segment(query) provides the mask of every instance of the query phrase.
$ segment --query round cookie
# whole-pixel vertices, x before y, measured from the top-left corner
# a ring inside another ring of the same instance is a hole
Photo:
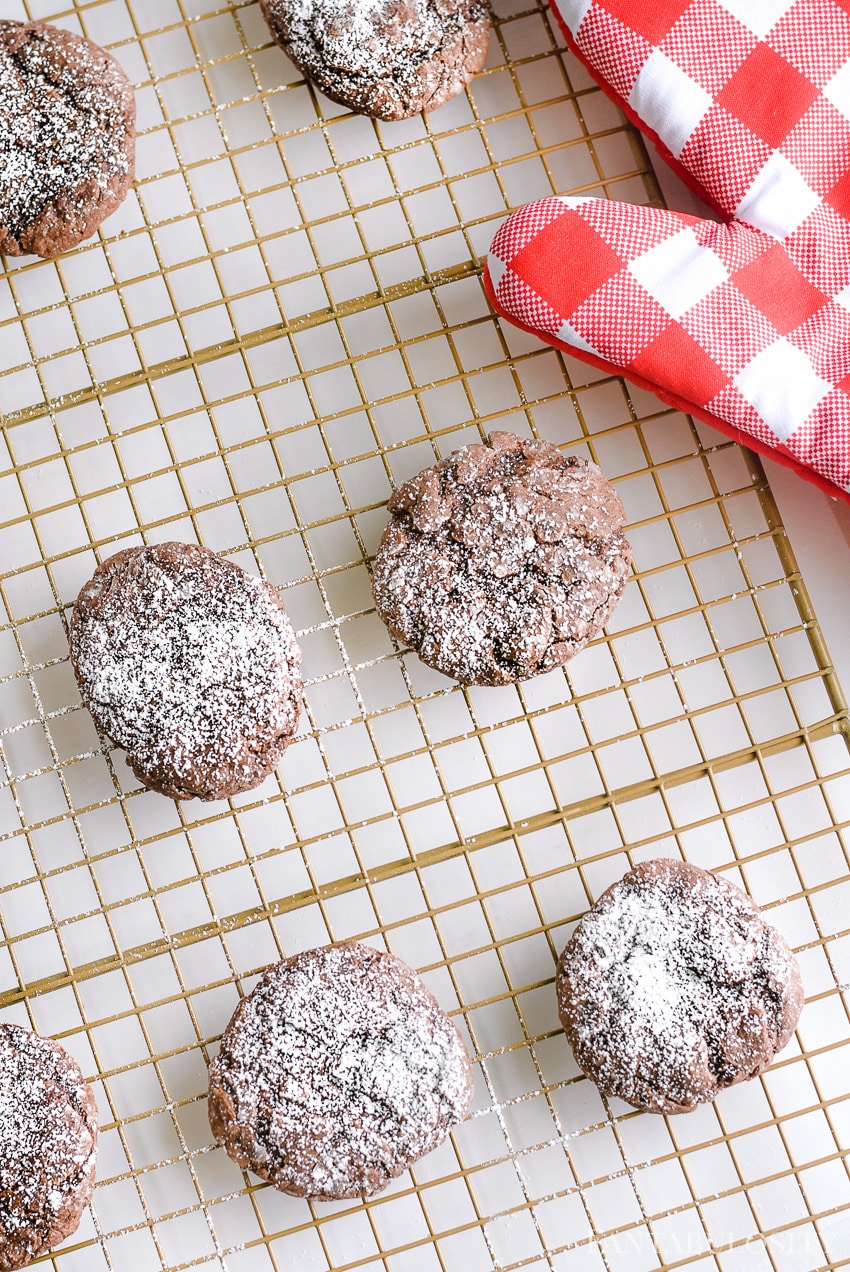
[[[101,564],[75,601],[70,628],[70,655],[80,692],[98,727],[114,744],[125,749],[132,770],[146,786],[175,798],[220,799],[257,786],[275,767],[297,728],[301,699],[300,651],[276,588],[205,548],[189,544],[167,543],[122,550]]]
[[[464,683],[499,685],[526,679],[563,664],[601,630],[624,589],[632,555],[621,529],[625,516],[621,501],[597,467],[580,458],[562,455],[555,445],[497,431],[485,443],[468,446],[403,484],[387,502],[392,519],[382,538],[374,563],[372,587],[376,610],[397,640],[412,647],[425,663]]]
[[[490,21],[486,0],[260,0],[261,9],[273,36],[298,67],[329,98],[357,112],[384,120],[399,120],[437,107],[459,92],[482,65],[487,55]]]
[[[42,23],[0,20],[0,253],[14,256],[26,254],[55,257],[93,234],[104,219],[121,203],[133,179],[135,144],[135,101],[133,88],[117,61],[97,45],[71,32]]]
[[[252,993],[241,1002],[222,1037],[221,1048],[210,1069],[209,1114],[212,1133],[236,1162],[263,1177],[284,1193],[330,1200],[373,1194],[439,1143],[467,1114],[471,1098],[470,1063],[458,1031],[410,967],[394,957],[354,941],[307,951],[270,967]]]
[[[797,960],[777,930],[765,922],[745,892],[729,882],[698,867],[675,860],[659,859],[640,864],[607,890],[580,922],[559,959],[556,982],[560,1018],[579,1065],[606,1095],[619,1097],[640,1108],[659,1113],[687,1112],[731,1085],[761,1073],[791,1038],[804,1002]]]
[[[60,1044],[18,1026],[0,1023],[0,1270],[19,1269],[59,1243],[76,1230],[93,1190],[97,1139],[97,1117],[93,1092],[85,1082],[77,1064]]]

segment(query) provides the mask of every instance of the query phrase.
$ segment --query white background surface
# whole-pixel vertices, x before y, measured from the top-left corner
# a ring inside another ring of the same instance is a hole
[[[312,94],[266,34],[256,3],[98,0],[61,11],[46,0],[37,9],[112,45],[139,85],[140,135],[138,183],[99,237],[59,262],[10,261],[0,287],[0,403],[26,415],[0,433],[0,746],[0,986],[4,1016],[62,1038],[95,1083],[103,1131],[96,1196],[80,1230],[53,1258],[58,1272],[150,1272],[193,1267],[219,1272],[493,1272],[650,1272],[664,1261],[722,1272],[805,1272],[850,1258],[848,1033],[850,772],[841,738],[804,739],[831,708],[740,448],[725,443],[702,453],[685,418],[577,363],[565,369],[555,352],[494,320],[473,271],[506,209],[554,189],[646,195],[618,114],[558,46],[544,8],[497,3],[498,30],[486,69],[460,97],[426,119],[379,127]],[[464,1032],[476,1061],[475,1112],[444,1146],[372,1202],[315,1207],[258,1184],[212,1144],[205,1112],[206,1067],[232,1009],[266,964],[301,947],[352,937],[384,945],[416,967]],[[627,503],[636,569],[608,631],[568,667],[516,689],[460,689],[394,646],[371,608],[368,571],[392,486],[488,428],[509,426],[598,457]],[[278,772],[257,791],[221,805],[179,805],[138,787],[119,753],[96,736],[67,664],[67,609],[97,561],[120,546],[195,537],[279,585],[305,651],[305,718]],[[767,1074],[685,1118],[656,1118],[604,1100],[578,1071],[558,1026],[552,986],[554,959],[580,912],[633,861],[678,854],[742,883],[799,953],[809,1000],[797,1037]],[[806,580],[824,588],[815,605],[838,657],[846,522],[795,477],[784,505]]]
[[[798,562],[846,696],[850,678],[850,505],[828,497],[816,488],[774,462],[766,459],[765,468]]]

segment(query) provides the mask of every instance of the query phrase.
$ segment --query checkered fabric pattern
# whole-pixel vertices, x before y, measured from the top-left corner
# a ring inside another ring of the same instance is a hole
[[[831,0],[551,0],[571,45],[603,86],[724,219],[720,222],[594,198],[552,197],[517,210],[497,232],[489,252],[485,280],[493,305],[505,317],[571,353],[625,375],[671,402],[796,468],[832,493],[847,497],[850,490],[850,2]]]

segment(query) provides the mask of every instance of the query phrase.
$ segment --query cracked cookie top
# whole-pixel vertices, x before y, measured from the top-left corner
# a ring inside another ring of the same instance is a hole
[[[18,1026],[0,1023],[0,1269],[19,1269],[75,1231],[93,1190],[98,1129],[94,1096],[71,1055],[58,1043]]]
[[[489,39],[489,9],[484,0],[260,0],[261,8],[274,38],[302,71],[330,99],[376,119],[395,120],[434,109],[460,91],[485,60]]]
[[[451,1128],[466,1116],[471,1098],[470,1063],[458,1031],[410,967],[399,960],[364,944],[350,942],[307,951],[270,967],[252,993],[242,1001],[224,1033],[219,1053],[210,1068],[209,1113],[213,1134],[235,1161],[262,1176],[283,1192],[332,1200],[374,1193],[443,1140]]]
[[[485,443],[468,446],[403,484],[388,501],[391,521],[382,538],[373,568],[373,595],[378,612],[395,638],[411,646],[428,665],[464,683],[503,684],[525,679],[563,664],[601,630],[624,589],[632,555],[621,529],[625,516],[621,500],[596,466],[579,457],[563,455],[555,445],[497,431]]]
[[[174,798],[220,799],[257,786],[274,768],[296,730],[301,703],[300,650],[276,588],[205,548],[175,542],[125,549],[103,562],[75,601],[70,630],[71,660],[81,695],[100,730],[115,744],[126,749],[131,768],[145,785]]]
[[[0,252],[10,255],[35,254],[46,258],[58,255],[90,236],[123,199],[134,176],[135,128],[135,100],[132,86],[116,60],[97,45],[71,32],[45,24],[1,20],[0,25]]]
[[[803,992],[797,961],[777,929],[766,923],[742,889],[700,868],[677,860],[657,859],[640,864],[605,892],[583,918],[562,953],[556,973],[560,1018],[579,1065],[603,1092],[648,1110],[665,1113],[685,1112],[715,1097],[722,1089],[760,1073],[789,1040],[802,1010]]]

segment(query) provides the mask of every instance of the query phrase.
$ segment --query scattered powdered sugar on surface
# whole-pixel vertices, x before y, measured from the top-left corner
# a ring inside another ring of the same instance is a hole
[[[132,89],[115,62],[90,42],[48,26],[27,27],[16,22],[0,21],[0,228],[15,238],[56,199],[78,199],[81,206],[93,204],[117,181],[128,176],[132,161]]]
[[[272,31],[293,58],[329,96],[382,118],[396,118],[435,106],[461,88],[486,57],[490,16],[483,0],[262,0],[263,11]]]
[[[608,890],[583,918],[561,957],[558,974],[559,1003],[563,1022],[582,1068],[607,1092],[642,1106],[670,1112],[713,1097],[719,1089],[760,1071],[789,1039],[802,1003],[799,975],[793,956],[777,931],[765,923],[744,893],[725,880],[677,861],[646,862]]]
[[[0,1267],[15,1269],[74,1230],[91,1192],[95,1166],[97,1128],[93,1098],[73,1060],[58,1044],[17,1026],[0,1023]]]
[[[224,787],[245,788],[240,783],[256,784],[273,767],[296,728],[300,706],[300,652],[275,588],[206,550],[193,545],[167,544],[117,554],[102,565],[77,599],[71,629],[71,655],[82,694],[100,728],[114,743],[125,748],[135,772],[157,787],[167,786],[170,793],[221,794]]]
[[[373,592],[378,611],[396,638],[411,645],[427,664],[464,682],[495,684],[524,679],[563,664],[603,627],[624,588],[632,555],[621,529],[626,514],[617,495],[596,467],[579,458],[563,456],[555,445],[495,432],[487,445],[470,445],[405,483],[387,504],[393,518],[384,535],[373,568]]]
[[[471,1089],[469,1062],[457,1030],[410,968],[391,956],[354,942],[312,950],[273,966],[233,1016],[210,1074],[210,1115],[214,1133],[236,1159],[286,1191],[308,1196],[341,1197],[374,1192],[439,1143],[468,1112]]]

